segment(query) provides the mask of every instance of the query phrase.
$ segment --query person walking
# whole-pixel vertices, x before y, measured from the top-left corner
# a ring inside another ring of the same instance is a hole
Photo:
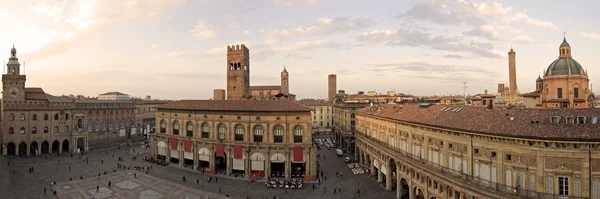
[[[44,195],[46,195],[47,189],[48,188],[44,187]]]
[[[111,181],[108,182],[108,186],[110,189],[111,185]]]
[[[69,171],[71,171],[71,167],[69,165],[68,167]]]
[[[199,179],[196,180],[197,184],[198,186],[199,184]]]
[[[99,192],[99,185],[97,185],[96,192]]]

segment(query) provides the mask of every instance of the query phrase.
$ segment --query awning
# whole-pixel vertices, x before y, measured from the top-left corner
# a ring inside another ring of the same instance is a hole
[[[189,152],[184,152],[184,159],[193,160],[193,153]]]
[[[294,146],[293,151],[293,162],[301,162],[305,161],[303,159],[303,147],[301,146]]]
[[[179,158],[177,159],[181,158],[179,156],[179,151],[171,149],[170,154],[171,157],[174,158]]]
[[[224,146],[222,143],[217,143],[216,146],[216,156],[219,157],[225,157]]]
[[[158,155],[161,155],[166,156],[166,148],[164,147],[158,147]]]
[[[189,140],[184,140],[184,151],[187,152],[191,152],[191,141]]]
[[[234,151],[233,158],[236,159],[242,159],[242,146],[240,145],[234,145]]]
[[[231,169],[236,170],[244,171],[244,160],[242,159],[233,159],[233,168]]]
[[[211,157],[210,151],[206,148],[201,148],[198,152],[199,155],[198,156],[200,161],[204,161],[209,162],[210,160],[210,155]]]
[[[273,163],[285,163],[286,159],[284,155],[279,153],[276,153],[271,156],[270,161]]]
[[[170,143],[170,149],[175,150],[177,150],[177,139],[175,138],[171,138]]]

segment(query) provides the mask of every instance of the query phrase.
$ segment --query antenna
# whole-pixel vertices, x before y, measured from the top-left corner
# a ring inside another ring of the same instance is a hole
[[[466,93],[467,85],[466,87],[467,83],[468,82],[462,82],[463,86],[463,93],[465,100],[467,98]]]

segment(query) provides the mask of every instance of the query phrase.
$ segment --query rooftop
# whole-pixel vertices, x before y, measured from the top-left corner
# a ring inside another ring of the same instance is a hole
[[[260,86],[250,86],[250,90],[280,90],[281,88],[281,86],[279,85],[262,85]]]
[[[600,109],[499,109],[489,110],[483,107],[457,106],[432,105],[426,108],[420,108],[415,104],[410,104],[402,106],[386,104],[373,107],[367,107],[357,111],[359,115],[367,115],[381,117],[411,123],[443,128],[484,134],[535,139],[589,141],[600,141],[600,124],[598,124],[598,117],[600,114]],[[551,123],[551,117],[559,116],[559,123]],[[578,117],[585,117],[585,122],[582,124],[578,124]],[[567,124],[567,117],[573,117],[574,124]]]
[[[181,100],[167,103],[158,107],[159,109],[168,110],[178,110],[201,111],[238,111],[261,112],[284,112],[311,111],[312,109],[308,107],[292,101],[286,100]]]
[[[108,93],[100,94],[101,95],[126,95],[126,94],[119,92],[106,92]]]

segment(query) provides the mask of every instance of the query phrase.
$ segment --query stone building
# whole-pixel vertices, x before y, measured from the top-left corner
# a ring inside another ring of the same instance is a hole
[[[227,46],[227,100],[239,100],[243,99],[264,100],[295,100],[295,95],[289,92],[289,74],[285,66],[280,76],[281,81],[281,85],[250,86],[250,56],[249,49],[243,44],[241,45],[237,45]],[[220,99],[220,91],[215,90],[215,98],[219,97],[216,101]]]
[[[564,108],[586,108],[590,107],[590,96],[592,96],[591,90],[589,88],[589,80],[587,72],[578,62],[573,59],[570,44],[564,38],[559,48],[559,57],[548,66],[541,83],[541,92],[540,90],[541,104],[541,108],[553,108],[557,107]]]
[[[490,94],[488,94],[487,88],[483,94],[479,94],[475,95],[470,98],[471,104],[473,106],[486,107],[493,106],[496,101],[496,95]]]
[[[360,109],[356,113],[356,159],[362,164],[370,167],[370,172],[390,191],[395,191],[398,198],[462,198],[600,198],[600,139],[598,119],[600,110],[596,109],[497,109],[490,111],[483,107],[435,105],[427,104],[412,104],[403,106],[387,104]]]
[[[158,107],[156,119],[156,125],[157,133],[151,134],[151,154],[156,154],[159,159],[165,159],[169,162],[181,165],[193,165],[194,169],[204,170],[208,173],[225,173],[234,176],[242,175],[251,178],[275,177],[298,178],[314,181],[317,175],[316,158],[316,150],[312,144],[310,108],[288,100],[273,101],[259,100],[183,100],[169,103]]]
[[[75,152],[89,149],[92,144],[103,147],[113,141],[125,139],[135,133],[134,117],[134,104],[132,100],[94,100],[90,99],[82,100],[57,97],[46,93],[42,88],[26,87],[26,75],[20,73],[20,64],[17,57],[17,51],[13,46],[7,66],[7,73],[2,75],[3,92],[2,97],[2,131],[0,139],[2,143],[2,155],[7,156],[21,155],[21,156],[52,153]]]
[[[155,123],[156,119],[156,115],[157,107],[164,104],[168,103],[170,101],[162,100],[135,100],[135,114],[136,128],[141,135],[147,135],[150,133],[155,131],[154,127],[157,125]]]
[[[101,94],[98,96],[98,100],[129,100],[133,99],[128,95],[120,92],[106,92],[108,93]]]
[[[312,101],[310,102],[302,102],[302,104],[311,108],[312,129],[312,133],[330,133],[333,128],[333,112],[332,103],[329,101]]]

